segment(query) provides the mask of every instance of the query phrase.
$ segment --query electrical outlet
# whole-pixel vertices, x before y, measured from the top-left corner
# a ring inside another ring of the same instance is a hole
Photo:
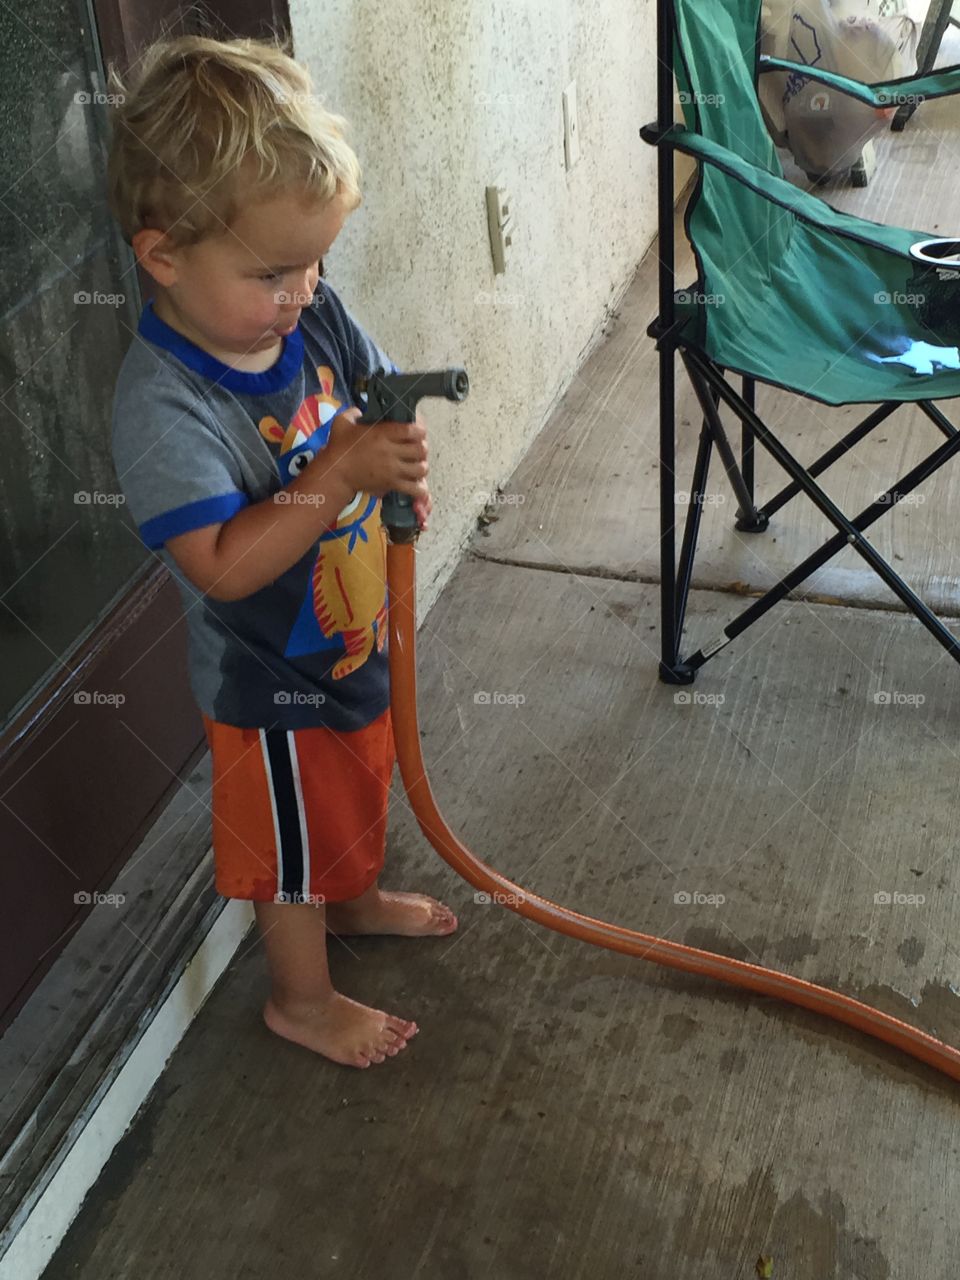
[[[577,107],[576,81],[574,79],[563,92],[564,149],[566,170],[570,170],[578,161],[580,154],[579,129]]]
[[[501,179],[496,185],[486,187],[486,200],[489,235],[495,274],[505,273],[507,251],[511,247],[514,228],[514,223],[510,211],[510,197]]]

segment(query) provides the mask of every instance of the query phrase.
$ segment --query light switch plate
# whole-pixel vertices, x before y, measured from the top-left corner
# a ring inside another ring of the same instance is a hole
[[[507,251],[511,245],[515,225],[510,212],[510,198],[501,178],[495,185],[486,187],[486,203],[489,235],[495,275],[505,273]]]
[[[564,147],[565,159],[565,166],[568,171],[576,164],[580,156],[579,124],[578,119],[576,82],[574,79],[563,92]]]

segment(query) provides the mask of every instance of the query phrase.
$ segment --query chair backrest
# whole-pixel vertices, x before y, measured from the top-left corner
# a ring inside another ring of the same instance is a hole
[[[855,219],[786,181],[756,93],[760,0],[658,0],[661,16],[672,14],[675,66],[687,131],[696,137],[685,144],[699,162],[699,174],[686,209],[685,227],[697,261],[697,287],[673,294],[686,341],[704,351],[721,368],[742,373],[831,404],[924,399],[930,397],[928,375],[937,374],[937,398],[960,395],[960,371],[953,375],[960,334],[955,282],[910,258],[910,245],[932,234]]]
[[[784,176],[776,148],[763,117],[756,90],[759,38],[760,0],[658,0],[673,9],[675,69],[686,127],[711,143],[729,149],[741,159],[780,179]],[[742,185],[713,164],[704,164],[687,208],[686,227],[696,255],[706,298],[723,299],[722,305],[700,307],[696,322],[706,343],[710,329],[745,326],[790,244],[794,222],[782,209]]]
[[[675,68],[686,127],[736,152],[740,157],[781,177],[783,172],[774,144],[763,118],[756,90],[761,0],[660,0],[673,5],[675,38]]]

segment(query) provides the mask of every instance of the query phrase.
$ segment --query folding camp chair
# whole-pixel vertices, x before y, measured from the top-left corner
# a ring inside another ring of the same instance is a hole
[[[660,382],[661,680],[688,684],[702,665],[849,543],[958,662],[960,643],[869,542],[864,530],[960,451],[960,433],[933,401],[960,396],[960,241],[887,226],[845,214],[787,182],[757,102],[757,76],[768,69],[805,76],[880,108],[960,92],[960,66],[870,86],[806,65],[760,56],[760,0],[658,0],[658,120],[640,130],[644,140],[658,147],[659,311],[648,331],[658,345]],[[683,658],[680,649],[710,459],[715,446],[737,499],[737,529],[761,534],[773,514],[800,492],[806,494],[838,532],[732,621],[716,639]],[[845,516],[815,479],[905,402],[916,403],[946,439],[858,515]],[[800,463],[754,410],[757,380],[830,405],[877,404],[867,417],[809,466]],[[675,363],[678,352],[704,415],[678,559],[675,542]],[[685,213],[685,229],[695,254],[698,276],[695,285],[675,293],[673,150],[685,152],[697,162],[697,179]],[[788,484],[760,507],[754,500],[754,447],[759,441],[789,476]],[[718,410],[722,402],[742,423],[739,459],[729,441]],[[675,124],[673,78],[676,71],[685,125]],[[877,307],[880,293],[891,300]]]

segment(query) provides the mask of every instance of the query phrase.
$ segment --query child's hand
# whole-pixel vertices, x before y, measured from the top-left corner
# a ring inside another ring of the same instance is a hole
[[[421,531],[427,529],[429,517],[432,511],[432,503],[429,491],[424,497],[415,499],[413,503],[413,509],[417,517],[418,525]]]
[[[426,428],[419,414],[415,423],[387,421],[374,425],[361,426],[356,422],[363,412],[360,408],[354,407],[337,415],[332,421],[329,443],[313,462],[337,467],[354,488],[379,497],[391,490],[405,493],[422,503],[430,500],[425,478],[428,472]]]
[[[429,518],[432,512],[432,502],[430,494],[427,489],[423,495],[414,499],[413,509],[417,518],[418,525],[421,531],[427,529]],[[418,407],[417,414],[417,423],[423,426],[426,432],[426,424],[424,423]]]

